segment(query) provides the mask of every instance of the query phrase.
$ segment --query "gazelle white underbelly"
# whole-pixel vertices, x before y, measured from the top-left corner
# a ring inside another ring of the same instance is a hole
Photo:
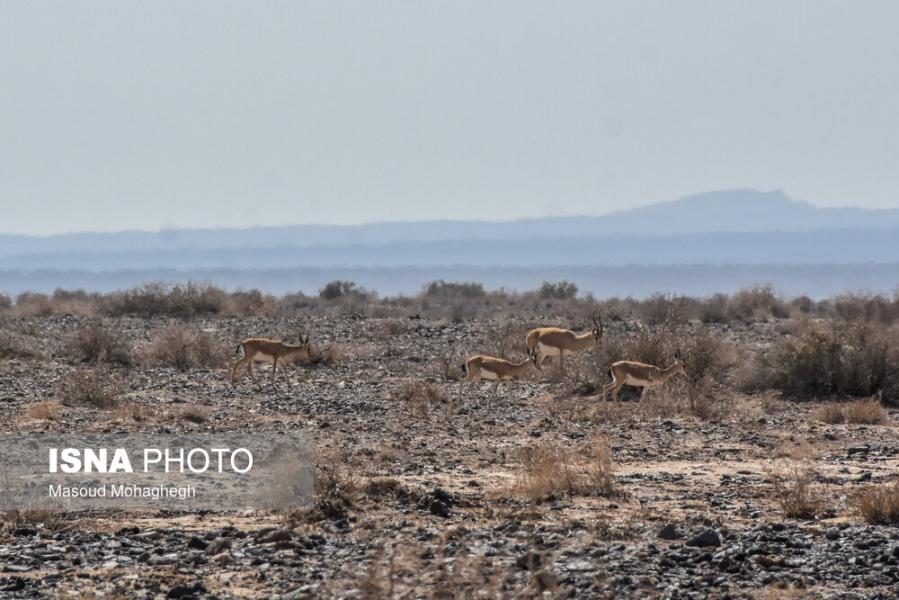
[[[481,367],[480,374],[481,379],[494,380],[500,379],[496,372],[489,371],[482,368]]]
[[[629,385],[636,386],[649,387],[653,384],[650,380],[636,378],[628,375],[626,378],[625,383]]]
[[[251,356],[251,360],[259,362],[274,362],[274,355],[267,354],[260,352],[256,352]]]

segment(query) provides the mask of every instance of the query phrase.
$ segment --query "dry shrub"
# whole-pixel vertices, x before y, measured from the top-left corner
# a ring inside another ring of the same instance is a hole
[[[66,405],[80,405],[98,409],[112,409],[118,404],[119,387],[111,378],[110,374],[106,369],[97,368],[95,369],[81,369],[68,374],[58,385],[57,393],[62,399],[62,403]]]
[[[819,407],[815,412],[815,419],[824,423],[831,424],[843,424],[846,420],[846,416],[844,410],[844,405],[839,403],[828,403]]]
[[[763,321],[772,318],[787,318],[789,314],[789,309],[781,298],[775,294],[772,285],[757,285],[739,291],[730,297],[728,304],[728,320],[745,321],[759,320]]]
[[[550,299],[564,300],[576,298],[578,290],[577,284],[566,281],[561,281],[556,283],[544,282],[537,292],[537,297],[543,300]]]
[[[811,519],[822,511],[822,502],[814,493],[812,489],[812,472],[807,468],[795,467],[783,473],[771,476],[775,496],[787,518]]]
[[[152,366],[170,367],[184,371],[194,368],[209,368],[219,366],[227,361],[227,354],[224,349],[224,344],[216,340],[209,333],[195,330],[188,330],[178,327],[169,327],[157,336],[145,353],[145,359]]]
[[[275,314],[278,309],[278,300],[273,296],[268,294],[264,294],[258,290],[252,290],[248,291],[239,291],[231,293],[227,299],[227,306],[226,311],[230,314],[242,316],[270,316]]]
[[[122,335],[117,335],[97,322],[93,321],[86,326],[79,330],[71,342],[72,351],[81,362],[96,363],[105,362],[129,365],[133,363],[133,358],[131,349]]]
[[[13,304],[12,299],[8,296],[4,294],[0,294],[0,311],[5,311],[12,308]]]
[[[57,531],[71,524],[71,519],[66,518],[65,514],[52,509],[44,509],[33,508],[29,509],[15,509],[4,513],[2,522],[4,530],[13,531],[18,527],[24,525],[30,525],[44,528],[50,531]]]
[[[862,424],[885,424],[888,420],[888,416],[886,411],[877,399],[868,399],[866,400],[860,400],[849,403],[845,406],[846,421],[849,423]]]
[[[58,402],[52,401],[42,401],[29,406],[26,412],[27,417],[34,420],[56,420],[59,418],[60,406]]]
[[[895,295],[892,299],[880,295],[860,294],[846,294],[835,297],[831,302],[832,311],[836,317],[849,321],[874,321],[886,325],[894,323],[899,317],[899,295]]]
[[[50,306],[53,314],[94,316],[96,314],[100,301],[100,296],[95,293],[89,293],[83,290],[70,290],[56,289],[50,299]]]
[[[857,424],[885,424],[889,419],[886,411],[877,399],[866,399],[847,403],[831,403],[823,405],[816,410],[815,415],[816,419],[825,423],[832,424],[850,423]]]
[[[870,487],[858,494],[855,500],[856,507],[866,522],[876,525],[899,525],[899,481],[889,485]]]
[[[0,330],[0,359],[15,358],[25,359],[40,358],[44,356],[28,342],[24,340],[20,337],[6,330]]]
[[[588,440],[583,448],[574,450],[544,443],[523,448],[520,455],[521,465],[515,479],[514,490],[534,500],[540,500],[564,496],[600,496],[611,495],[614,491],[614,479],[612,473],[611,453],[606,437],[598,436]]]
[[[766,379],[773,388],[781,391],[784,395],[797,398],[825,397],[835,395],[866,397],[882,394],[883,400],[892,401],[899,399],[899,332],[868,323],[841,323],[825,325],[805,322],[794,336],[781,340],[769,351],[759,357],[757,368],[763,370],[756,379]]]
[[[20,317],[32,317],[47,316],[53,313],[49,298],[46,294],[25,292],[16,296],[15,314]]]
[[[339,346],[331,344],[322,348],[313,346],[310,350],[309,357],[304,364],[311,366],[332,366],[338,363],[341,357],[341,350]]]
[[[120,404],[113,414],[113,418],[124,421],[145,422],[152,420],[157,414],[157,410],[147,405],[130,402]]]
[[[423,380],[406,381],[400,389],[395,392],[393,400],[404,405],[413,416],[424,419],[429,419],[434,408],[439,404],[446,404],[447,400],[439,388],[430,382]]]
[[[471,299],[482,298],[487,295],[482,284],[471,282],[448,282],[441,280],[431,282],[425,286],[423,295],[428,298],[445,301],[451,299]]]
[[[140,287],[106,296],[103,303],[104,312],[112,316],[121,316],[130,315],[146,318],[160,315],[184,318],[207,315],[214,315],[226,312],[229,300],[228,295],[222,290],[213,286],[190,283],[170,287],[156,282]]]
[[[209,408],[201,406],[188,406],[182,408],[171,415],[173,419],[186,421],[198,424],[202,424],[210,419],[212,412]]]

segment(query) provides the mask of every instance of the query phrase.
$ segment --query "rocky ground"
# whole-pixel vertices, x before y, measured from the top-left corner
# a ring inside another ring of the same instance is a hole
[[[589,349],[560,376],[550,369],[504,386],[496,397],[487,383],[458,392],[458,365],[466,354],[503,352],[520,359],[524,331],[537,322],[481,318],[459,322],[402,317],[362,318],[350,315],[297,319],[255,317],[181,321],[130,319],[105,320],[103,325],[125,339],[134,364],[100,366],[115,385],[116,405],[101,409],[67,402],[61,389],[83,365],[71,341],[87,324],[85,317],[1,317],[0,326],[15,347],[0,362],[0,421],[3,433],[113,431],[301,432],[315,447],[322,481],[315,505],[289,512],[177,512],[166,506],[147,512],[9,514],[0,533],[0,593],[4,597],[330,598],[507,597],[688,598],[899,598],[899,527],[866,525],[854,502],[859,491],[896,480],[899,466],[899,412],[891,410],[887,424],[827,424],[815,418],[820,402],[794,403],[768,393],[745,395],[728,388],[718,389],[714,410],[700,418],[688,404],[682,382],[642,400],[602,401],[588,394],[605,372]],[[289,370],[289,382],[255,385],[245,377],[232,389],[226,377],[227,356],[242,336],[290,337],[302,327],[327,360]],[[553,448],[570,459],[607,443],[612,463],[612,487],[532,493],[524,458],[530,448]],[[177,369],[147,358],[156,338],[172,326],[207,334],[222,351],[215,366]],[[721,328],[736,350],[770,343],[784,323]],[[799,518],[786,516],[783,488],[807,475],[812,514]]]

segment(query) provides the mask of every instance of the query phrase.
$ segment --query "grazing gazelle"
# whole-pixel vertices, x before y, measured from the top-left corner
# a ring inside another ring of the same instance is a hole
[[[460,382],[459,391],[460,395],[464,386],[470,382],[482,379],[496,381],[492,392],[497,393],[500,383],[511,379],[515,376],[525,373],[532,366],[539,368],[533,355],[518,364],[499,358],[481,355],[477,355],[472,357],[460,366],[466,377]]]
[[[553,327],[539,327],[528,332],[526,340],[529,355],[531,355],[537,365],[542,365],[546,357],[559,356],[559,370],[564,371],[564,357],[580,351],[590,346],[593,341],[598,342],[602,339],[603,327],[601,316],[594,314],[591,318],[593,322],[593,327],[591,331],[582,334],[578,334],[570,330]]]
[[[674,363],[665,369],[656,366],[634,361],[619,361],[612,364],[610,370],[613,380],[602,388],[601,394],[604,399],[610,389],[612,391],[614,400],[618,401],[618,395],[622,385],[629,385],[643,388],[641,399],[646,395],[647,391],[660,385],[669,379],[679,374],[687,376],[686,369],[676,353]]]
[[[253,380],[258,383],[253,368],[254,362],[272,362],[271,384],[275,385],[275,376],[277,368],[279,362],[291,361],[297,358],[310,358],[310,352],[309,337],[304,338],[300,333],[298,345],[291,345],[269,339],[259,338],[252,338],[243,340],[236,349],[238,359],[230,369],[230,384],[234,385],[238,371],[243,365],[247,365],[247,371]],[[282,367],[282,372],[287,379],[287,373]]]

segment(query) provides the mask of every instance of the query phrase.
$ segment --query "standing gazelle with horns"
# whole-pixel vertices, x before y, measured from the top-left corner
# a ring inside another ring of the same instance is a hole
[[[282,372],[289,384],[286,372],[283,366],[286,361],[292,361],[298,358],[310,358],[310,346],[308,334],[305,338],[300,334],[298,344],[292,345],[264,338],[251,338],[243,340],[237,347],[236,351],[238,359],[232,366],[230,372],[230,382],[233,387],[235,383],[237,374],[242,365],[247,365],[247,372],[256,383],[256,378],[253,368],[254,362],[272,362],[271,384],[275,385],[275,375],[280,360],[282,367]]]
[[[559,370],[564,373],[564,357],[572,355],[590,346],[594,341],[599,343],[603,334],[603,325],[601,317],[595,314],[591,316],[593,327],[590,332],[578,334],[570,330],[553,327],[539,327],[528,332],[526,340],[529,353],[539,367],[546,357],[559,356]]]
[[[493,392],[497,394],[500,383],[511,379],[516,376],[524,374],[532,366],[539,367],[533,355],[518,363],[490,356],[476,355],[468,359],[461,367],[465,375],[464,379],[460,381],[459,392],[461,394],[463,387],[467,384],[480,379],[495,381]]]
[[[604,399],[611,389],[614,400],[618,401],[618,395],[622,386],[627,385],[644,388],[641,394],[641,400],[650,389],[657,387],[678,374],[688,376],[679,354],[676,354],[674,363],[665,369],[656,366],[634,361],[619,361],[612,364],[610,370],[613,380],[602,388],[601,393]]]

